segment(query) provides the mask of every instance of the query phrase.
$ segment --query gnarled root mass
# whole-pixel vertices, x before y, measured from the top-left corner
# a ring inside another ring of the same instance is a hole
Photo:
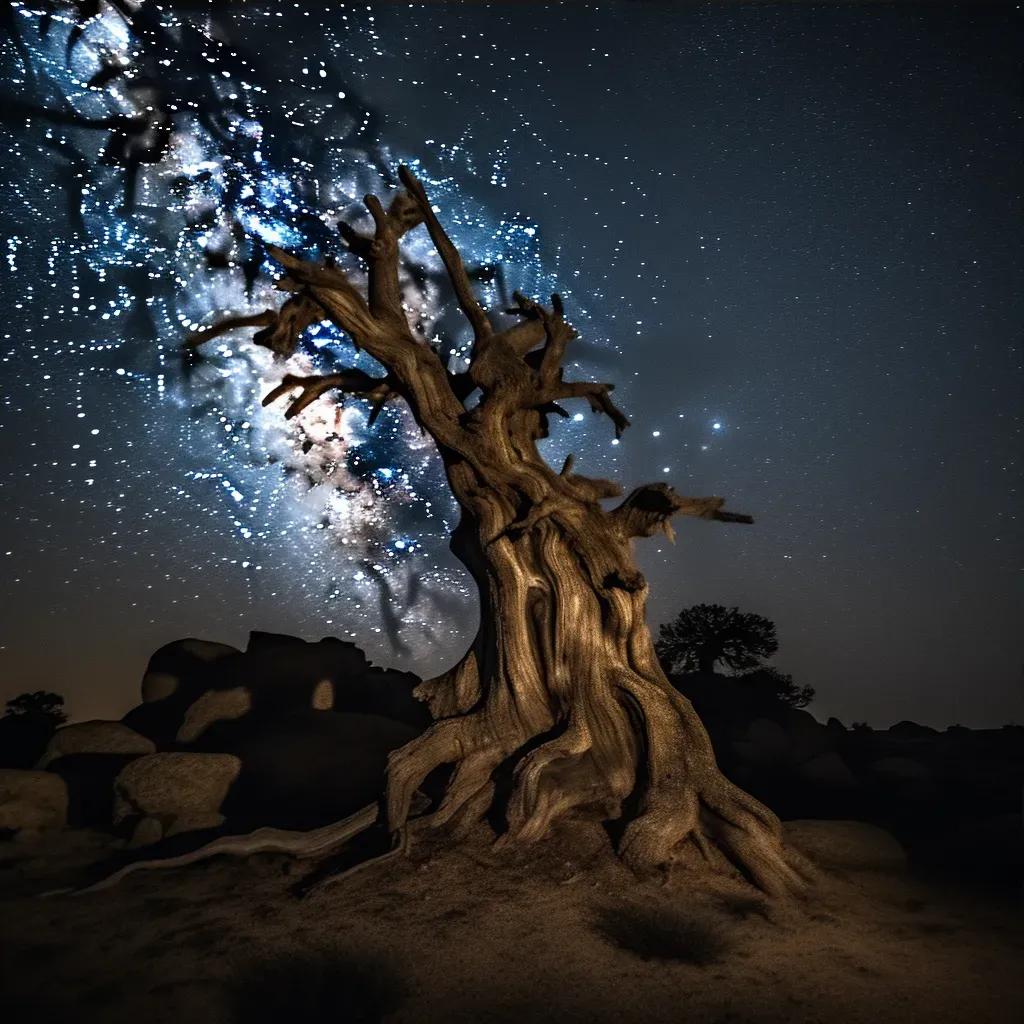
[[[506,540],[507,573],[498,544],[488,554],[500,585],[490,587],[491,616],[466,658],[454,669],[421,685],[418,692],[438,719],[427,732],[389,757],[388,822],[396,830],[405,823],[410,797],[436,767],[450,764],[454,769],[442,800],[421,825],[448,825],[457,835],[499,805],[505,814],[496,845],[535,841],[546,835],[557,819],[579,808],[624,823],[618,850],[624,862],[640,875],[661,874],[676,864],[701,863],[714,870],[737,869],[759,888],[772,895],[800,894],[816,875],[806,858],[783,845],[780,821],[773,812],[725,778],[717,766],[708,734],[689,701],[670,685],[658,665],[642,614],[645,585],[630,590],[611,583],[599,592],[583,577],[559,527],[547,522],[514,543]],[[496,780],[511,773],[511,785],[500,793]],[[488,664],[479,671],[477,650]]]
[[[77,887],[69,887],[42,893],[43,898],[61,895],[77,895],[109,889],[129,875],[142,870],[158,870],[187,866],[220,855],[247,857],[257,854],[283,854],[302,860],[317,860],[330,856],[354,838],[374,826],[379,821],[379,806],[372,803],[344,819],[310,831],[296,831],[264,826],[246,834],[221,836],[193,850],[173,856],[148,857],[144,854],[92,883]],[[402,828],[389,852],[374,860],[405,854],[408,847],[406,830]],[[428,802],[422,793],[416,793],[412,802],[414,811],[422,810]]]
[[[638,784],[641,790],[635,816],[626,824],[617,849],[623,861],[641,877],[666,871],[676,864],[703,862],[713,871],[733,865],[761,890],[773,896],[800,895],[817,876],[813,867],[801,854],[783,844],[780,821],[772,811],[728,780],[717,768],[706,732],[686,698],[639,676],[620,683],[608,708],[596,729],[593,697],[549,732],[550,738],[519,735],[520,747],[510,752],[509,736],[489,727],[487,707],[442,720],[421,737],[391,755],[389,766],[389,828],[399,828],[405,821],[405,795],[439,765],[454,764],[453,774],[438,809],[419,820],[419,827],[451,824],[456,835],[479,821],[495,801],[495,776],[510,759],[516,762],[511,793],[505,797],[505,829],[498,837],[496,847],[542,839],[556,820],[575,808],[588,807],[608,818],[618,818],[624,801]],[[619,733],[632,716],[623,709],[629,701],[638,709],[643,734],[610,749],[601,743],[610,734]],[[642,760],[632,766],[620,761],[621,750],[639,750]]]

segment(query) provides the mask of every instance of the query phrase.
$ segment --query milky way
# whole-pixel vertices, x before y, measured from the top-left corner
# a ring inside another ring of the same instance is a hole
[[[363,11],[337,16],[321,40],[322,57],[292,49],[288,80],[270,79],[223,39],[224,26],[200,18],[142,11],[133,17],[110,9],[84,23],[60,13],[44,26],[30,6],[18,8],[20,53],[7,52],[12,78],[36,104],[17,136],[17,153],[40,179],[15,186],[19,224],[8,241],[8,258],[28,319],[73,323],[76,341],[40,343],[57,402],[74,378],[77,426],[68,436],[67,489],[90,488],[86,503],[115,512],[104,545],[144,544],[145,533],[120,519],[122,490],[141,467],[100,442],[88,394],[114,383],[122,422],[138,414],[189,458],[175,457],[178,472],[153,485],[154,516],[171,497],[185,499],[201,518],[216,517],[222,547],[210,557],[245,571],[251,589],[303,603],[305,613],[344,637],[386,632],[393,655],[418,654],[440,634],[463,641],[473,626],[472,594],[462,573],[435,562],[456,514],[430,439],[422,437],[406,408],[390,408],[369,428],[366,403],[320,401],[291,424],[282,417],[283,402],[264,410],[259,401],[285,372],[305,374],[353,365],[378,374],[383,369],[325,322],[309,330],[297,355],[284,366],[239,330],[209,343],[198,357],[180,352],[184,338],[225,314],[249,314],[281,304],[272,282],[279,273],[261,243],[290,246],[312,257],[343,251],[334,227],[340,218],[365,230],[364,195],[395,188],[397,166],[405,162],[421,177],[457,246],[468,255],[485,307],[508,307],[512,290],[544,296],[556,288],[557,273],[542,268],[535,225],[522,216],[499,218],[459,191],[459,180],[477,175],[464,142],[437,143],[433,161],[392,151],[374,130],[375,115],[353,92],[353,69],[381,52],[373,16]],[[469,339],[447,296],[442,265],[424,231],[404,242],[403,290],[411,324],[431,340],[444,339],[456,370]],[[120,149],[122,168],[96,149],[110,133],[84,126],[86,120],[105,125],[115,116],[140,119]],[[43,240],[38,227],[48,207],[68,203],[74,231]],[[276,12],[256,6],[233,19],[231,35],[242,38]],[[23,258],[27,246],[48,248],[48,281],[40,282]],[[499,153],[488,172],[488,184],[500,186],[508,156]],[[42,159],[58,166],[57,181],[46,182]],[[276,554],[270,583],[257,579],[268,570],[268,547]]]
[[[513,289],[545,302],[557,290],[580,337],[567,351],[567,378],[614,382],[616,403],[633,423],[621,439],[581,401],[539,447],[555,467],[571,452],[580,472],[633,486],[664,479],[683,495],[722,495],[753,527],[681,522],[675,548],[656,538],[637,545],[652,627],[700,601],[767,615],[778,627],[777,667],[818,691],[811,709],[819,718],[994,726],[1023,716],[1019,624],[1024,614],[1024,545],[1020,525],[1022,200],[1021,12],[980,5],[493,4],[115,3],[76,29],[85,0],[46,21],[30,4],[5,4],[0,123],[3,268],[0,382],[0,697],[42,687],[66,693],[73,716],[118,715],[134,702],[148,653],[181,635],[245,644],[247,629],[356,638],[374,660],[430,674],[454,663],[476,632],[475,591],[446,544],[457,512],[433,449],[396,402],[370,428],[366,403],[323,399],[288,421],[286,400],[260,405],[285,372],[312,373],[352,364],[381,372],[328,325],[310,328],[291,364],[273,364],[247,328],[183,351],[184,340],[226,316],[253,314],[281,300],[263,242],[282,243],[312,258],[334,253],[360,286],[363,276],[335,230],[340,219],[366,228],[365,193],[388,199],[402,162],[414,167],[475,277],[475,291],[499,325]],[[414,329],[444,342],[454,369],[469,335],[424,228],[403,240],[405,300]]]

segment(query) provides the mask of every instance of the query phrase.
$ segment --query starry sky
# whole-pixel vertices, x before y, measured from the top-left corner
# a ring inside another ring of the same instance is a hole
[[[574,452],[578,472],[634,485],[664,479],[685,495],[722,494],[754,527],[680,521],[674,548],[661,538],[638,543],[653,628],[695,602],[732,604],[775,620],[781,645],[772,663],[818,691],[811,712],[884,727],[906,717],[939,728],[1024,722],[1024,547],[1019,518],[1022,390],[1022,14],[1005,6],[728,4],[316,4],[156,5],[144,0],[130,25],[111,9],[74,31],[71,12],[46,21],[32,4],[11,3],[3,47],[2,273],[0,375],[0,700],[40,687],[64,693],[73,718],[118,717],[132,705],[150,652],[190,634],[243,646],[250,628],[357,640],[375,662],[433,675],[460,657],[476,630],[475,590],[446,545],[457,514],[432,447],[397,406],[369,428],[365,404],[320,402],[293,422],[259,403],[284,371],[238,330],[183,356],[181,341],[224,315],[254,313],[280,301],[264,241],[319,254],[335,250],[339,217],[364,227],[363,194],[388,194],[405,162],[419,175],[492,310],[516,289],[543,300],[557,290],[581,339],[570,346],[566,377],[615,382],[615,400],[634,424],[616,444],[611,424],[582,405],[541,446],[552,464]],[[402,280],[425,337],[445,339],[455,369],[469,339],[423,228],[408,236]],[[375,364],[328,324],[312,327],[289,369],[304,373]]]

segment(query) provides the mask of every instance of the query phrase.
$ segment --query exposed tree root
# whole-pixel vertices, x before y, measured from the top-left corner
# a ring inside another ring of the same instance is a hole
[[[285,854],[301,860],[313,860],[329,856],[353,838],[371,827],[379,820],[379,805],[374,803],[339,821],[311,831],[296,831],[264,827],[243,835],[220,837],[197,849],[177,856],[136,860],[97,882],[81,888],[64,888],[40,894],[43,898],[61,895],[79,895],[111,888],[128,875],[141,870],[156,870],[186,866],[221,854],[243,857],[266,853]],[[370,862],[405,853],[409,845],[404,828],[399,832],[397,846]],[[417,794],[411,810],[421,811],[430,801],[421,794]]]
[[[627,795],[639,784],[639,803],[622,835],[617,852],[639,877],[664,874],[675,864],[698,861],[711,870],[739,870],[757,887],[772,896],[800,895],[819,878],[817,870],[800,853],[784,846],[780,821],[772,811],[724,777],[716,763],[709,737],[689,701],[656,675],[645,658],[635,658],[635,666],[620,671],[615,687],[602,685],[600,673],[585,686],[563,686],[567,715],[547,738],[518,731],[518,746],[510,751],[490,722],[502,710],[500,698],[482,701],[470,713],[446,718],[389,758],[388,822],[393,829],[402,826],[405,797],[439,764],[456,766],[442,803],[434,813],[419,820],[424,828],[444,824],[462,813],[464,829],[479,821],[495,799],[495,772],[506,758],[516,762],[506,809],[507,829],[497,838],[495,849],[542,839],[558,819],[584,805],[603,808],[606,818],[618,818]],[[456,686],[458,668],[428,685],[435,699],[442,699],[441,685]]]

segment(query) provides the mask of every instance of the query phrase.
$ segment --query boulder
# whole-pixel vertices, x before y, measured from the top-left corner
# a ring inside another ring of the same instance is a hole
[[[385,716],[423,730],[433,722],[427,706],[412,695],[420,680],[415,674],[374,667],[354,643],[328,637],[311,644],[297,637],[253,631],[245,653],[225,645],[190,639],[167,644],[151,657],[144,683],[143,703],[127,713],[121,722],[154,742],[156,750],[173,750],[183,742],[205,751],[228,750],[239,737],[254,734],[283,715],[316,709]]]
[[[63,726],[55,732],[43,756],[36,767],[41,771],[58,758],[76,754],[100,754],[141,755],[155,752],[155,746],[152,741],[120,722],[100,720],[94,720]]]
[[[868,769],[876,784],[901,797],[912,799],[928,799],[937,795],[938,789],[931,768],[912,758],[896,756],[890,756],[873,761]]]
[[[799,709],[783,709],[776,716],[787,738],[793,762],[799,764],[831,749],[834,741],[827,728],[817,721],[809,712]]]
[[[321,710],[386,717],[424,731],[432,722],[428,707],[412,695],[420,680],[412,674],[373,667],[356,645],[330,638],[312,644],[292,640],[274,647],[266,640],[254,650],[218,663],[215,685],[217,689],[246,688],[251,705],[250,711],[233,721],[223,720],[212,723],[193,741],[200,750],[230,750],[241,737],[255,735],[283,716]]]
[[[298,829],[314,828],[345,817],[378,799],[383,794],[388,754],[416,737],[419,731],[407,725],[381,716],[310,710],[282,717],[251,736],[239,737],[230,749],[242,762],[242,771],[222,810],[232,821],[242,821],[251,826],[266,825]]]
[[[81,753],[59,757],[48,765],[46,771],[62,779],[67,788],[68,800],[67,824],[76,828],[108,828],[113,821],[114,807],[114,781],[124,768],[142,755],[132,754],[103,754]]]
[[[44,829],[64,827],[67,820],[68,798],[66,786],[59,777],[49,772],[33,770],[3,769],[0,773],[0,829],[24,830],[28,832],[38,832]]]
[[[789,740],[781,725],[772,719],[760,718],[749,724],[741,738],[733,743],[733,751],[740,761],[764,767],[781,767],[790,761],[792,752]]]
[[[169,643],[160,648],[151,656],[141,684],[141,694],[143,703],[165,700],[175,694],[183,687],[188,690],[205,690],[205,668],[221,658],[240,653],[237,648],[225,644],[192,638],[186,638]]]
[[[191,705],[210,689],[219,688],[216,680],[218,664],[223,660],[242,653],[229,645],[187,637],[165,645],[151,655],[142,683],[142,702],[123,716],[121,722],[150,739],[160,751],[173,746]]]
[[[287,646],[303,646],[308,642],[303,639],[292,635],[253,630],[249,636],[246,652],[259,651]]]
[[[164,824],[158,816],[146,816],[138,820],[127,844],[127,848],[135,849],[158,842],[165,837]]]
[[[166,752],[152,754],[135,760],[121,772],[114,784],[115,796],[114,823],[120,824],[137,816],[156,818],[161,825],[160,835],[168,835],[183,831],[215,827],[223,822],[221,808],[230,789],[240,773],[242,763],[233,755],[184,752]],[[146,835],[151,841],[157,830],[150,828]]]
[[[830,750],[818,754],[799,766],[798,772],[801,777],[812,784],[823,787],[848,789],[858,786],[857,779],[838,753]]]
[[[783,822],[784,839],[820,866],[831,869],[859,871],[901,871],[905,869],[907,860],[903,847],[891,834],[876,826],[858,821],[797,820]]]
[[[931,727],[921,725],[909,720],[903,720],[890,727],[887,731],[894,738],[915,740],[928,739],[938,736],[939,731]]]
[[[332,710],[334,706],[335,696],[335,685],[330,679],[324,679],[319,682],[314,689],[311,700],[311,707],[315,710]]]
[[[322,702],[328,684],[332,691],[331,707],[338,711],[382,715],[425,728],[431,721],[428,708],[411,694],[420,681],[414,674],[375,668],[354,643],[327,638],[315,643],[305,643],[292,638],[274,645],[265,633],[262,640],[243,655],[222,664],[218,687],[247,686],[252,693],[253,711],[258,717],[269,718],[285,713],[313,708],[316,700]]]
[[[176,736],[176,741],[180,743],[192,743],[207,731],[217,721],[233,721],[249,713],[252,709],[251,691],[246,687],[240,686],[226,690],[209,690],[196,700],[186,711],[183,723]]]

